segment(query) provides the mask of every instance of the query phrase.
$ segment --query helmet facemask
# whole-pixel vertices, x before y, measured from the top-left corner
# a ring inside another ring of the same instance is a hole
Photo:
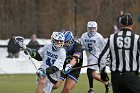
[[[57,47],[58,48],[62,48],[64,44],[64,40],[59,40],[53,39],[53,45]]]
[[[70,40],[64,42],[66,47],[69,47],[73,41],[72,37]]]
[[[90,37],[94,36],[94,35],[97,30],[97,23],[94,21],[90,21],[87,23],[87,28],[89,38]]]
[[[67,52],[71,50],[74,44],[74,37],[71,31],[66,31],[64,32],[65,38],[64,44],[65,42],[64,48],[65,48]]]
[[[64,38],[65,40],[64,34],[60,32],[53,32],[52,37],[51,35],[51,39],[53,46],[54,49],[57,50],[63,47],[64,43]]]

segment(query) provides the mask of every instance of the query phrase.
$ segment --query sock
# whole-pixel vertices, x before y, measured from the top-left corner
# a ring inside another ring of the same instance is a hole
[[[89,68],[87,68],[87,75],[89,83],[90,90],[92,87],[93,89],[93,79],[92,72],[93,70]]]

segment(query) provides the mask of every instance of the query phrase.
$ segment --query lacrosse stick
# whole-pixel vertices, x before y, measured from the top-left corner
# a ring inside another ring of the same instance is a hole
[[[91,66],[97,65],[99,64],[92,64],[88,65],[77,67],[70,69],[73,70],[79,69]]]
[[[81,45],[83,49],[92,55],[96,58],[98,59],[98,57],[96,56],[87,49],[86,49],[84,45],[81,44],[79,40],[76,41]],[[71,70],[74,70],[83,68],[91,66],[97,65],[99,64],[89,64],[91,65],[87,65],[79,67],[72,68]],[[100,49],[97,45],[95,46],[98,47]]]
[[[18,44],[19,44],[20,47],[25,51],[26,51],[29,58],[29,59],[37,71],[37,67],[34,63],[31,56],[30,55],[29,51],[26,50],[26,45],[23,44],[24,40],[24,38],[20,36],[16,36],[15,38],[15,42]]]

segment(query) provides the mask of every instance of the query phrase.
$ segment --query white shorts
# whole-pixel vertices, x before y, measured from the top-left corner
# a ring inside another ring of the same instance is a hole
[[[98,65],[89,66],[88,68],[98,71],[99,70],[98,63],[98,59],[92,55],[88,55],[90,56],[87,56],[87,65],[93,64],[97,64]]]
[[[47,81],[45,85],[44,86],[43,92],[44,91],[46,93],[51,93],[52,91],[53,86],[54,84],[50,82],[50,81],[47,77]]]
[[[46,75],[46,84],[44,86],[43,91],[46,93],[52,93],[52,89],[54,84],[50,82],[50,81]],[[36,77],[37,84],[39,82],[39,80],[38,82],[39,77]]]

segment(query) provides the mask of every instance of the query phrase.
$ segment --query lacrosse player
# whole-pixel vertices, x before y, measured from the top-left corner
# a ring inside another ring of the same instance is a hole
[[[39,61],[43,61],[43,63],[40,67],[37,72],[38,82],[37,88],[36,89],[36,93],[51,93],[52,88],[55,83],[56,85],[56,83],[60,77],[60,73],[63,68],[64,62],[66,58],[66,52],[64,48],[63,49],[64,42],[64,38],[65,40],[64,34],[60,32],[53,32],[53,34],[51,36],[51,42],[52,42],[51,44],[47,44],[39,51],[37,51],[33,49],[27,48],[25,49],[25,53],[27,54],[26,52],[29,52],[30,56]]]
[[[86,52],[88,65],[93,64],[98,64],[98,58],[100,54],[103,47],[104,47],[105,43],[103,36],[99,33],[97,31],[97,23],[94,21],[89,21],[87,24],[87,32],[83,33],[80,40],[82,45],[84,46],[87,51]],[[93,88],[93,78],[94,78],[99,81],[104,83],[106,88],[106,92],[104,93],[108,93],[109,88],[110,84],[108,82],[104,82],[104,81],[100,79],[100,75],[95,72],[99,70],[98,65],[93,65],[95,66],[89,66],[87,69],[87,76],[89,81],[89,85],[90,89],[89,89],[88,93],[94,93]],[[93,53],[94,55],[94,56],[92,55]]]
[[[78,43],[75,41],[74,42],[74,37],[72,33],[73,32],[67,31],[65,33],[64,31],[65,39],[65,44],[64,46],[66,50],[66,59],[64,64],[62,73],[61,74],[60,80],[55,84],[53,88],[55,89],[59,87],[65,79],[65,83],[62,91],[60,92],[63,93],[70,93],[74,87],[78,80],[80,73],[81,69],[70,70],[75,67],[81,67],[83,62],[83,53],[82,46]]]

